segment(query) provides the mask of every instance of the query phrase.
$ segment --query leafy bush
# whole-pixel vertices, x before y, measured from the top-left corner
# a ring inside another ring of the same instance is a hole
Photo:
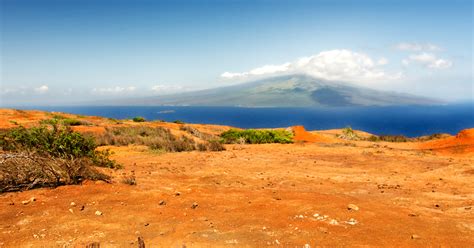
[[[107,157],[110,155],[108,151],[96,151],[97,146],[91,137],[83,137],[80,133],[74,132],[67,126],[61,126],[54,124],[50,126],[42,125],[38,127],[34,127],[28,129],[22,126],[2,132],[0,135],[0,146],[4,151],[31,152],[35,152],[45,156],[49,156],[66,159],[89,158],[95,165],[113,168],[118,167],[114,162]]]
[[[134,122],[144,122],[147,120],[143,117],[139,116],[135,117],[133,119]]]
[[[176,120],[174,121],[173,122],[173,123],[180,124],[184,124],[186,123],[180,120]]]
[[[232,144],[241,143],[255,144],[270,143],[293,143],[292,136],[290,132],[283,130],[256,130],[252,129],[244,130],[239,130],[231,129],[219,135],[225,144],[234,143]]]
[[[219,148],[216,144],[206,143],[199,144],[187,136],[175,136],[171,134],[170,130],[162,127],[156,127],[138,126],[136,127],[121,127],[107,128],[105,134],[97,137],[98,143],[102,145],[130,145],[128,144],[144,145],[156,150],[162,150],[170,152],[177,152],[197,150],[204,150],[199,147],[203,146],[208,150],[216,151],[223,150],[223,147]]]

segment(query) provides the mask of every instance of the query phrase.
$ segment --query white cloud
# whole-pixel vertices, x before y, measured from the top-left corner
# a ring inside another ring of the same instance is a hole
[[[121,94],[133,92],[136,90],[136,87],[132,86],[125,87],[115,86],[117,87],[101,88],[93,88],[92,91],[93,93],[100,94]]]
[[[453,63],[451,61],[443,59],[437,58],[435,54],[429,53],[422,53],[418,54],[414,54],[410,55],[407,59],[402,60],[402,64],[406,66],[412,63],[413,62],[423,65],[428,68],[437,69],[446,69],[451,67]]]
[[[39,87],[34,89],[35,91],[36,92],[40,94],[42,94],[48,92],[49,88],[47,85],[43,85]]]
[[[226,79],[239,79],[252,77],[278,75],[296,73],[303,73],[327,80],[339,80],[359,83],[380,81],[398,78],[400,74],[394,75],[390,75],[380,68],[380,66],[387,64],[388,60],[384,58],[380,58],[375,63],[372,58],[365,54],[343,49],[337,50],[324,51],[316,55],[300,58],[293,62],[279,65],[265,65],[251,70],[247,72],[233,73],[235,72],[225,72],[220,75]]]
[[[415,43],[403,42],[396,45],[395,48],[402,51],[439,51],[442,49],[438,46],[430,43]]]
[[[171,92],[181,90],[184,88],[182,86],[168,85],[155,85],[151,87],[151,90],[160,93],[164,93]]]

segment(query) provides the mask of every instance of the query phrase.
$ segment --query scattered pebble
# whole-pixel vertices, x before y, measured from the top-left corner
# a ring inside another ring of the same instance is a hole
[[[191,207],[192,209],[196,209],[198,206],[199,205],[195,202],[194,202]]]
[[[95,215],[100,216],[104,214],[100,211],[98,209],[95,213]]]
[[[359,207],[357,205],[353,204],[348,204],[347,209],[350,210],[358,211],[359,209]]]
[[[37,200],[36,199],[35,197],[31,197],[30,199],[22,201],[22,204],[25,205],[26,205]]]
[[[70,208],[69,211],[70,212],[73,214],[74,213],[73,209]]]
[[[346,223],[350,225],[355,225],[359,222],[358,221],[352,218],[350,219],[349,220],[344,223]]]
[[[275,243],[278,245],[281,243],[277,240],[275,240]]]
[[[329,223],[331,225],[339,225],[339,222],[337,220],[333,219],[331,219]]]
[[[71,202],[70,205],[71,206],[73,207],[77,205],[76,204],[75,202]]]
[[[164,200],[160,200],[159,205],[166,205],[166,202]]]
[[[411,239],[418,239],[421,237],[415,234],[413,234],[412,236],[411,234]]]

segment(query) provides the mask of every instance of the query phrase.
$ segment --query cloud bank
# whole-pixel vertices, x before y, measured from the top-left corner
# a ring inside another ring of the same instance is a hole
[[[439,46],[429,43],[421,44],[423,43],[417,43],[403,42],[396,45],[395,46],[396,49],[402,51],[438,51],[442,50]]]
[[[387,80],[399,78],[399,74],[392,75],[383,70],[382,66],[388,64],[388,60],[384,58],[380,58],[376,61],[364,53],[359,53],[344,49],[338,49],[334,50],[324,51],[316,55],[300,58],[293,62],[290,62],[279,65],[265,65],[251,70],[247,72],[223,72],[220,77],[227,79],[243,79],[252,77],[278,75],[284,74],[303,73],[327,80],[338,80],[359,83],[368,83],[383,80]]]
[[[451,61],[439,58],[437,58],[435,54],[429,53],[421,53],[419,54],[415,54],[411,55],[406,59],[402,60],[402,64],[405,65],[409,65],[412,63],[417,63],[422,65],[428,68],[435,69],[446,69],[451,67],[453,63]]]

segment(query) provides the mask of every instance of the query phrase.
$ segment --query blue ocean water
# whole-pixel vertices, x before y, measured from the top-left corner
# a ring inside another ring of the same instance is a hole
[[[386,134],[399,134],[411,137],[439,133],[446,133],[455,134],[463,129],[474,127],[474,103],[465,104],[434,106],[409,106],[387,107],[355,107],[333,108],[252,108],[230,107],[186,107],[164,106],[155,107],[147,106],[140,107],[130,106],[117,107],[105,106],[66,106],[23,107],[19,109],[33,109],[64,112],[85,115],[91,115],[122,119],[132,118],[136,116],[142,116],[149,120],[161,120],[170,121],[179,120],[189,123],[218,124],[244,128],[261,128],[286,127],[294,125],[304,125],[307,130],[342,128],[347,126],[379,135]]]

